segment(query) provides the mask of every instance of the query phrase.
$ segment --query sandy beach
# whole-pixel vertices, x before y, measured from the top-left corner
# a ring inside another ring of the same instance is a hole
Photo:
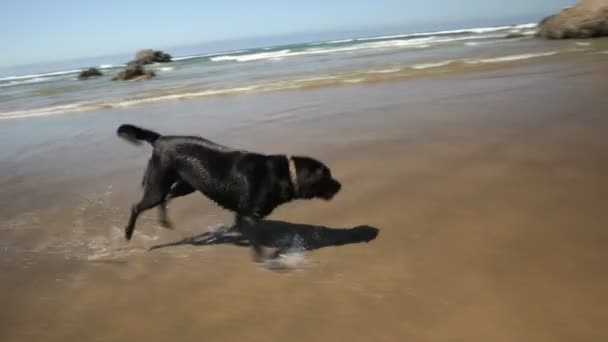
[[[561,341],[607,341],[608,232],[606,224],[608,157],[608,86],[606,54],[596,54],[575,59],[564,57],[541,63],[528,62],[497,70],[339,87],[208,98],[0,122],[0,263],[1,341],[315,341]],[[160,228],[154,209],[143,216],[132,242],[125,242],[122,231],[131,204],[139,197],[141,176],[151,149],[126,144],[115,136],[115,130],[122,123],[136,124],[169,134],[197,134],[223,144],[259,152],[311,155],[327,163],[344,188],[332,202],[297,202],[279,208],[270,219],[335,228],[369,225],[381,229],[377,239],[369,243],[326,248],[285,258],[290,271],[276,272],[252,262],[247,249],[234,246],[181,246],[146,253],[148,247],[194,235],[231,222],[231,216],[198,194],[174,201],[168,210],[177,228],[173,231]]]

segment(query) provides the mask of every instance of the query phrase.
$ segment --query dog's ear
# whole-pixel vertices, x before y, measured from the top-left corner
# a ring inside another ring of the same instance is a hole
[[[313,190],[314,185],[320,181],[322,177],[322,164],[319,162],[311,158],[298,156],[292,157],[294,162],[296,170],[296,175],[298,183],[300,187],[300,195],[306,198],[312,197],[311,191]]]
[[[306,182],[314,182],[318,180],[323,177],[324,169],[328,168],[322,163],[314,159],[306,157],[297,156],[293,158],[296,168],[296,172],[299,180]]]

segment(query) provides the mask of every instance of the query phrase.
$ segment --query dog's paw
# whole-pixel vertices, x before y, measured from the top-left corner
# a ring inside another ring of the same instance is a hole
[[[252,249],[251,257],[253,262],[259,264],[263,264],[270,259],[266,256],[260,251],[255,251]]]
[[[286,264],[282,262],[278,259],[268,259],[263,265],[265,269],[275,272],[283,273],[288,272],[293,270]]]
[[[162,220],[161,219],[160,224],[161,227],[166,229],[173,230],[174,228],[173,224],[168,220]]]
[[[132,237],[133,233],[133,228],[131,228],[127,227],[126,229],[125,227],[125,239],[128,241],[130,241]]]

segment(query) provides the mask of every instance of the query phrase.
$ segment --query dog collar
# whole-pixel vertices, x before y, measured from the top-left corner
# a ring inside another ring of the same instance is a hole
[[[296,167],[295,162],[292,157],[287,157],[289,170],[289,173],[294,192],[296,195],[299,191],[299,188],[297,176],[297,171]]]

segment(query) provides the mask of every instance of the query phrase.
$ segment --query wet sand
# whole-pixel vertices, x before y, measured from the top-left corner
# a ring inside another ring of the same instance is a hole
[[[0,126],[0,219],[0,303],[0,341],[280,341],[607,341],[608,235],[605,206],[608,202],[608,115],[608,64],[599,57],[593,59],[522,65],[512,69],[446,77],[296,92],[285,92],[178,102],[138,108],[4,122]],[[296,202],[276,210],[271,219],[341,228],[367,224],[382,230],[374,242],[322,249],[289,259],[290,272],[275,272],[251,262],[248,249],[231,246],[178,247],[146,252],[151,245],[178,240],[230,222],[232,217],[199,195],[177,200],[169,208],[177,230],[169,231],[158,227],[156,211],[148,212],[139,224],[132,242],[126,243],[121,236],[130,205],[139,195],[139,183],[150,148],[129,146],[114,136],[115,127],[128,121],[166,133],[195,133],[228,145],[264,152],[312,155],[328,163],[345,187],[332,202]]]

